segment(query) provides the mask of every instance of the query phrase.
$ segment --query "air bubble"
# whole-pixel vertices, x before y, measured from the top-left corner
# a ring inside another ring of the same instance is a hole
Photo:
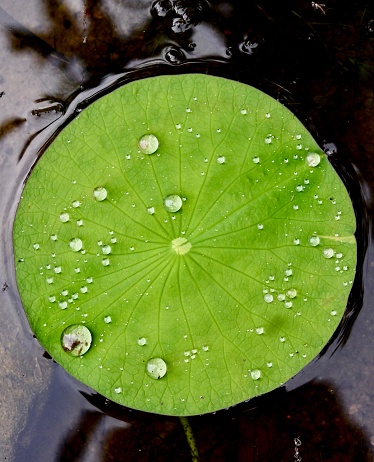
[[[107,197],[107,190],[103,187],[98,187],[94,189],[93,195],[97,202],[98,200],[99,202],[105,200]]]
[[[81,250],[83,246],[83,243],[81,239],[79,238],[72,238],[69,243],[70,248],[75,252],[77,252]]]
[[[165,376],[165,375],[167,371],[167,367],[165,362],[162,358],[156,357],[149,359],[146,365],[146,370],[149,376],[154,379],[159,379]]]
[[[60,222],[64,223],[68,222],[70,217],[68,213],[66,212],[64,212],[59,215]]]
[[[315,167],[319,165],[321,158],[319,154],[315,153],[309,153],[306,158],[306,162],[309,167]]]
[[[323,256],[328,259],[329,259],[333,257],[335,252],[334,251],[332,248],[325,248],[323,251]]]
[[[138,146],[141,152],[148,155],[152,154],[156,152],[159,146],[159,142],[156,136],[152,134],[148,134],[144,135],[139,139]]]
[[[175,194],[173,194],[165,197],[164,202],[164,208],[169,212],[174,213],[178,211],[182,208],[182,201],[181,197]]]
[[[89,349],[91,345],[92,341],[92,337],[91,333],[88,328],[82,325],[75,324],[68,327],[62,332],[61,343],[63,350],[73,356],[80,356],[86,353]]]
[[[314,235],[309,237],[309,244],[314,247],[319,245],[320,241],[320,238],[317,236]]]

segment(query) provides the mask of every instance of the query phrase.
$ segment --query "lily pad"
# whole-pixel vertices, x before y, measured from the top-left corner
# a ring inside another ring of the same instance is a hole
[[[328,342],[341,320],[354,277],[356,263],[355,218],[347,190],[314,139],[290,111],[257,89],[230,80],[202,75],[160,76],[133,82],[96,101],[65,127],[45,152],[29,177],[16,215],[14,235],[17,280],[24,307],[35,335],[50,355],[71,374],[111,400],[136,409],[169,415],[190,415],[216,411],[279,387],[312,360]]]

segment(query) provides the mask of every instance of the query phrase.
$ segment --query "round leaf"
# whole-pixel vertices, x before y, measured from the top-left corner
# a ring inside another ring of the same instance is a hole
[[[347,191],[321,149],[294,115],[273,99],[252,87],[220,78],[201,75],[159,76],[131,83],[96,101],[71,122],[48,148],[30,175],[16,217],[14,232],[17,279],[21,296],[33,331],[51,356],[74,376],[107,397],[126,406],[161,414],[192,415],[221,409],[276,388],[298,372],[321,351],[339,324],[350,292],[356,263],[355,218]]]

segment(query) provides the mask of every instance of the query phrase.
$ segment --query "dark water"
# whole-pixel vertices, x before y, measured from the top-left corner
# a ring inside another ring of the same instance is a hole
[[[15,211],[25,178],[46,144],[77,112],[99,96],[128,81],[153,75],[192,72],[199,72],[223,76],[253,85],[276,98],[292,110],[330,154],[331,161],[347,185],[357,212],[359,260],[357,276],[344,319],[337,334],[323,354],[283,387],[262,397],[220,412],[190,419],[202,461],[290,462],[294,461],[355,462],[374,460],[374,255],[371,234],[374,188],[374,9],[371,2],[362,0],[333,0],[323,6],[309,1],[258,1],[146,0],[59,1],[55,0],[0,0],[0,212],[3,225],[0,247],[0,301],[2,320],[0,331],[0,354],[9,359],[0,370],[2,424],[14,430],[8,434],[3,430],[4,449],[0,449],[1,460],[49,462],[179,461],[192,460],[179,419],[148,414],[114,405],[73,379],[44,354],[30,331],[17,295],[12,258],[11,233]]]

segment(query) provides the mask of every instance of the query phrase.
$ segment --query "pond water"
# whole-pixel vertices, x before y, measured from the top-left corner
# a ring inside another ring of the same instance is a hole
[[[190,419],[202,461],[365,461],[374,460],[374,313],[374,254],[371,223],[374,192],[374,87],[374,9],[367,0],[332,0],[324,5],[302,0],[265,0],[256,2],[187,0],[125,0],[63,0],[0,0],[0,212],[2,227],[0,246],[0,305],[2,320],[0,327],[0,349],[2,361],[0,372],[0,460],[50,462],[192,460],[179,419],[133,411],[110,402],[73,379],[45,354],[30,330],[19,298],[15,281],[12,244],[12,225],[24,182],[31,168],[47,143],[81,108],[118,85],[146,76],[191,72],[200,72],[226,77],[255,86],[277,99],[293,111],[330,155],[330,159],[346,183],[357,212],[359,261],[357,275],[342,326],[323,354],[278,390],[230,409]]]

